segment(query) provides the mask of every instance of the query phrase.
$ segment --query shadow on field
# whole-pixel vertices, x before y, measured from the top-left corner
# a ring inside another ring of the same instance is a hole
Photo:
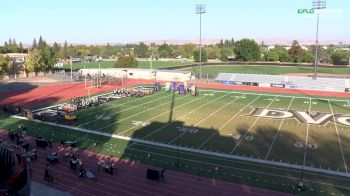
[[[66,91],[71,90],[79,86],[79,83],[75,83],[71,85],[62,85],[54,86],[48,85],[40,86],[33,85],[29,83],[15,82],[10,83],[2,83],[0,89],[4,89],[0,91],[0,105],[14,106],[18,106],[26,108],[30,108],[48,106],[61,99],[60,96],[65,96]],[[72,98],[75,93],[69,92],[72,93]]]
[[[54,138],[54,142],[58,143],[62,140],[77,140],[79,148],[90,150],[98,153],[123,158],[129,164],[136,167],[138,163],[148,164],[152,168],[159,170],[165,168],[193,174],[202,177],[232,181],[243,184],[250,184],[275,190],[291,192],[288,186],[282,188],[278,185],[253,182],[244,178],[233,177],[225,174],[232,174],[239,176],[271,180],[292,185],[300,179],[300,172],[293,170],[280,170],[263,167],[258,164],[254,166],[241,162],[235,162],[230,159],[186,151],[181,148],[226,154],[230,154],[248,157],[264,159],[275,137],[275,142],[267,161],[274,158],[277,162],[280,156],[282,161],[292,160],[301,164],[304,156],[304,146],[299,147],[295,146],[296,142],[305,143],[306,126],[296,126],[292,124],[284,124],[276,137],[278,129],[268,122],[261,121],[252,128],[250,123],[246,121],[239,122],[232,127],[232,133],[223,133],[212,127],[195,127],[183,121],[173,121],[174,96],[174,92],[167,122],[153,122],[143,125],[137,125],[139,128],[130,135],[131,140],[125,139],[113,139],[109,134],[114,132],[119,126],[118,120],[122,119],[117,108],[106,108],[102,113],[112,118],[99,120],[102,108],[88,108],[91,112],[82,113],[78,122],[84,123],[88,121],[89,125],[87,128],[101,132],[107,135],[101,136],[48,125],[39,125],[33,122],[10,119],[6,124],[1,124],[0,128],[15,129],[21,124],[26,126],[29,134],[35,137],[39,134],[46,139]],[[307,148],[306,161],[306,166],[315,165],[319,163],[332,163],[332,170],[336,170],[333,166],[341,168],[342,160],[338,155],[339,147],[338,141],[320,133],[317,137],[311,138],[309,142],[318,144],[317,149]],[[344,138],[342,142],[346,145],[350,143],[349,138]],[[108,128],[97,130],[101,127],[101,123],[105,124]],[[305,174],[305,179],[311,179],[312,175]],[[334,183],[328,179],[319,179],[325,182]],[[144,141],[136,143],[132,139]],[[317,188],[316,184],[311,185]],[[309,186],[307,181],[305,186]]]
[[[22,94],[27,93],[38,87],[38,86],[29,83],[21,82],[0,82],[0,105],[17,105],[22,104],[21,102],[25,100],[19,100],[17,101],[11,100],[12,98]]]

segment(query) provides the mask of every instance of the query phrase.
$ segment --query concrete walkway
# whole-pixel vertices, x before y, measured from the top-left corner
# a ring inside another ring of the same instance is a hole
[[[68,196],[72,195],[70,193],[66,193],[62,191],[58,190],[43,184],[35,181],[32,181],[31,184],[31,192],[30,196],[44,196],[42,195],[49,196]]]

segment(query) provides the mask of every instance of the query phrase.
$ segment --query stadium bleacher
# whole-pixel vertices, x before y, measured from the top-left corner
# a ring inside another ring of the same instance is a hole
[[[346,89],[350,88],[350,84],[349,79],[339,78],[330,78],[318,77],[316,81],[312,77],[292,76],[270,75],[249,74],[227,73],[219,73],[215,80],[223,84],[240,84],[260,86],[267,87],[279,87],[299,89],[315,90],[330,91],[344,92]]]

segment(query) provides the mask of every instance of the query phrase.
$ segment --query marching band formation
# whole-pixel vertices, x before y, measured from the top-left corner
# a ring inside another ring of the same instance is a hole
[[[111,101],[127,97],[141,97],[149,95],[152,95],[155,91],[159,91],[161,88],[160,82],[156,82],[151,86],[144,86],[129,88],[123,88],[114,90],[112,93],[91,97],[74,97],[70,99],[67,103],[56,106],[56,108],[52,108],[35,113],[35,118],[42,119],[52,119],[48,121],[58,121],[52,118],[62,118],[66,120],[76,120],[76,111]],[[186,94],[187,92],[194,96],[198,95],[198,91],[195,85],[185,82],[178,84],[175,80],[173,83],[167,82],[165,85],[165,91],[170,92],[171,90],[176,91],[180,94]]]
[[[123,96],[121,97],[138,96],[150,95],[154,93],[154,89],[152,88],[148,88],[141,87],[137,88],[124,88],[118,89],[113,91],[113,94]]]

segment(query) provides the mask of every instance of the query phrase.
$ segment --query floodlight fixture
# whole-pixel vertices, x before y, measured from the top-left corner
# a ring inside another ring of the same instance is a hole
[[[326,2],[327,4],[326,0],[314,0],[312,3],[313,10],[314,9],[325,9],[326,7]]]
[[[195,6],[196,12],[196,14],[202,14],[206,13],[206,8],[205,4],[198,4]]]

